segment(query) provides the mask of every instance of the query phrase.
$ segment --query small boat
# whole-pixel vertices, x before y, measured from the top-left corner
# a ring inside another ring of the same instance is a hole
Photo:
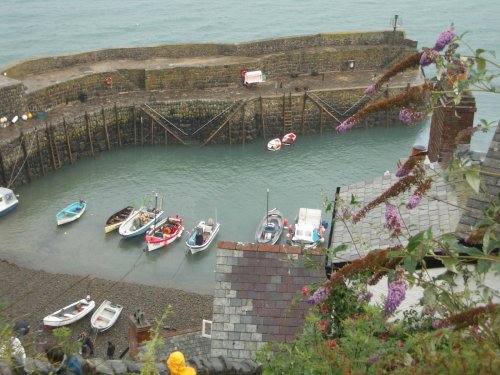
[[[148,229],[162,218],[164,214],[164,211],[156,209],[147,209],[146,207],[142,207],[134,213],[119,226],[119,234],[127,238],[137,236],[145,233]]]
[[[288,133],[283,136],[281,142],[284,145],[290,145],[296,141],[297,136],[295,133],[291,132],[292,133]]]
[[[267,149],[270,151],[276,151],[280,150],[281,146],[281,141],[279,138],[275,138],[275,139],[270,140],[267,145]]]
[[[128,206],[116,212],[107,219],[104,228],[104,233],[108,233],[120,227],[120,225],[134,213],[134,210],[132,206]]]
[[[177,215],[175,216],[170,216],[162,220],[148,230],[145,237],[148,247],[148,251],[152,251],[168,245],[173,242],[177,239],[181,237],[184,229],[183,224],[183,219]]]
[[[296,218],[294,226],[288,226],[289,233],[286,235],[290,240],[290,244],[294,246],[300,246],[306,249],[315,249],[319,244],[324,242],[324,238],[323,235],[328,225],[327,223],[321,221],[321,209],[316,209],[300,208],[298,217]]]
[[[44,325],[54,327],[58,327],[67,325],[75,322],[79,320],[85,316],[93,310],[95,306],[95,302],[90,299],[90,295],[85,298],[75,302],[43,318]]]
[[[200,252],[208,248],[216,236],[220,228],[220,224],[216,219],[215,224],[212,218],[209,218],[206,223],[205,221],[200,221],[190,234],[186,242],[186,245],[189,249],[192,254]]]
[[[281,212],[275,208],[273,208],[266,214],[260,222],[257,228],[255,236],[256,243],[269,244],[276,244],[280,238],[283,230],[283,216]]]
[[[267,189],[266,198],[266,213],[262,220],[260,221],[255,234],[255,239],[256,243],[269,244],[275,244],[279,239],[282,233],[284,225],[284,221],[283,216],[281,212],[275,208],[269,210],[269,189]]]
[[[62,210],[56,214],[57,225],[62,225],[74,221],[78,219],[82,216],[86,209],[87,205],[85,201],[81,200],[80,201],[71,203]]]
[[[102,303],[91,316],[91,327],[98,332],[102,332],[108,330],[117,320],[121,313],[123,309],[123,305],[114,304],[108,300],[104,300]]]
[[[0,188],[0,216],[3,216],[10,212],[16,208],[18,204],[18,200],[16,196],[12,190],[7,188],[1,187]]]

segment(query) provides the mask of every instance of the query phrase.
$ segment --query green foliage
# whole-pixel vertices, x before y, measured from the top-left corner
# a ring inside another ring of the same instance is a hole
[[[140,372],[141,375],[158,375],[159,372],[156,366],[157,350],[161,349],[165,342],[161,338],[161,328],[164,324],[168,317],[172,312],[172,308],[170,304],[166,310],[159,319],[155,320],[155,323],[150,330],[151,335],[151,339],[146,343],[146,350],[139,355],[139,360],[143,362],[143,365]]]
[[[66,327],[59,327],[52,330],[52,334],[54,337],[58,345],[62,348],[65,353],[73,353],[78,352],[79,348],[79,342],[74,342],[71,338],[72,332],[70,328]]]
[[[485,285],[484,280],[487,272],[500,273],[498,250],[500,246],[500,194],[494,198],[487,195],[491,204],[483,213],[484,218],[472,228],[465,244],[454,234],[435,235],[431,227],[414,235],[398,236],[402,246],[392,249],[382,249],[356,261],[336,271],[315,296],[318,305],[310,309],[303,332],[292,343],[269,345],[258,354],[258,359],[264,366],[264,374],[431,374],[500,374],[500,318],[497,313],[500,305],[493,303],[500,298],[499,291]],[[459,104],[466,93],[476,90],[496,93],[495,81],[499,76],[497,63],[490,59],[495,53],[481,49],[472,49],[463,40],[464,34],[448,40],[446,51],[442,55],[436,51],[425,51],[437,68],[437,77],[430,96],[422,97],[420,105],[428,106],[427,114],[444,101],[447,105]],[[366,285],[375,285],[383,276],[388,276],[389,288],[385,303],[389,307],[397,306],[405,298],[406,284],[424,289],[418,309],[408,309],[390,320],[385,306],[370,304]],[[462,175],[476,193],[484,194],[486,190],[481,178],[484,173],[467,158],[453,159],[448,172]],[[353,210],[359,210],[360,201],[352,195],[335,219],[347,222],[354,219]],[[393,194],[383,193],[358,211],[381,205],[408,189],[404,188]],[[441,262],[447,271],[434,277],[427,271],[427,259]],[[327,251],[329,258],[334,259],[348,247],[343,244]],[[488,131],[498,121],[488,122],[482,119],[476,131]],[[425,176],[426,171],[416,161],[411,168]],[[332,200],[325,198],[324,208],[330,212],[333,208]],[[467,47],[470,53],[466,56],[457,50],[460,45]],[[364,245],[364,240],[352,240],[356,250]],[[422,184],[417,187],[422,195],[429,189]],[[313,293],[317,286],[303,289],[303,293]],[[441,42],[453,34],[450,30],[448,35],[440,35]],[[365,216],[357,215],[356,222]],[[495,67],[493,74],[488,67]],[[330,292],[326,298],[325,289]],[[427,181],[421,176],[420,182]]]

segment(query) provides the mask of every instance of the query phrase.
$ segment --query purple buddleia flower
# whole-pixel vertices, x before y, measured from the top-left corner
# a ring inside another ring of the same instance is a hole
[[[402,107],[400,110],[399,117],[402,122],[409,123],[416,123],[420,122],[425,118],[426,114],[425,112],[418,111],[412,108],[410,108]]]
[[[391,233],[392,236],[396,236],[400,234],[401,232],[401,219],[398,211],[396,207],[390,203],[386,201],[385,220],[385,225]]]
[[[401,279],[393,281],[389,284],[388,293],[385,303],[384,312],[386,316],[391,315],[404,300],[406,296],[406,290],[409,284],[405,280]]]
[[[456,36],[456,35],[451,27],[447,30],[442,32],[439,36],[434,47],[434,50],[438,51],[442,51]]]
[[[435,50],[429,49],[427,49],[422,53],[419,64],[423,67],[430,65],[430,64],[435,62],[439,58],[439,54],[440,53]]]
[[[407,175],[407,174],[411,171],[403,166],[402,166],[395,172],[396,177],[403,177]]]
[[[375,84],[371,84],[373,85],[368,86],[364,92],[364,95],[369,96],[370,96],[376,92],[377,90],[377,88]]]
[[[432,326],[435,330],[436,329],[440,328],[441,324],[441,320],[439,319],[435,320],[432,322]]]
[[[413,209],[418,206],[422,198],[422,197],[421,193],[417,190],[412,195],[406,206],[409,209]]]
[[[323,302],[328,298],[330,291],[328,288],[324,287],[319,287],[314,293],[311,297],[308,298],[308,302],[313,305],[317,306]]]
[[[356,123],[357,122],[355,118],[351,116],[340,124],[340,125],[336,127],[336,131],[339,132],[344,132],[352,128]]]

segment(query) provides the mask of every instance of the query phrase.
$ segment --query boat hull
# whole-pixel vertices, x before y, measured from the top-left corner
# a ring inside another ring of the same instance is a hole
[[[268,213],[263,217],[258,226],[256,231],[255,238],[256,243],[271,244],[276,244],[280,238],[283,230],[283,216],[281,212],[275,208],[268,211]]]
[[[220,227],[220,223],[216,222],[213,226],[208,226],[210,227],[209,231],[207,225],[205,225],[205,221],[200,221],[196,227],[194,228],[186,242],[186,245],[192,254],[197,254],[195,253],[201,252],[207,249],[213,241],[219,231]],[[196,232],[199,228],[202,232],[203,238],[203,243],[200,245],[196,245]]]
[[[119,234],[126,238],[134,237],[143,234],[147,232],[154,223],[160,221],[164,214],[164,211],[157,211],[155,216],[154,212],[148,211],[144,208],[141,208],[121,224],[119,228]],[[143,214],[148,216],[144,222],[140,218]]]
[[[107,330],[113,326],[117,320],[123,310],[123,306],[116,304],[114,304],[107,300],[105,300],[97,309],[91,316],[91,327],[98,332],[103,332]]]
[[[183,219],[178,216],[170,216],[157,223],[155,227],[149,229],[146,234],[145,238],[147,243],[147,247],[148,251],[153,251],[169,245],[181,237],[184,230],[183,223]]]
[[[135,211],[134,211],[133,207],[129,206],[128,206],[118,211],[109,217],[106,221],[106,223],[104,227],[104,233],[108,233],[115,230],[119,228],[123,222],[133,215]]]
[[[0,188],[0,217],[6,215],[12,211],[16,208],[18,204],[18,200],[16,196],[12,190],[7,188],[1,187]]]
[[[95,302],[91,300],[82,299],[59,310],[43,318],[44,325],[51,327],[59,327],[68,325],[77,321],[81,319],[88,314],[93,310],[95,306]]]
[[[56,214],[56,221],[58,226],[66,224],[77,220],[83,215],[86,210],[87,206],[86,202],[82,201],[74,202],[67,206]]]

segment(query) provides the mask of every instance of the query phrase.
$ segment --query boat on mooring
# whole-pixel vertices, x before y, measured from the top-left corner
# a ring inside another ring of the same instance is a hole
[[[119,228],[122,223],[126,220],[135,212],[133,207],[132,206],[128,206],[120,210],[111,215],[106,221],[105,225],[104,226],[104,233],[108,233],[115,230]]]
[[[279,138],[275,138],[271,140],[270,140],[267,145],[267,149],[270,151],[279,151],[281,148],[281,141]]]
[[[12,190],[4,187],[0,187],[0,217],[5,215],[10,212],[16,208],[18,204],[18,200],[16,196]]]
[[[151,208],[141,207],[127,219],[119,226],[119,234],[127,238],[137,236],[145,233],[149,228],[160,220],[164,216],[164,211],[155,208]]]
[[[181,237],[184,229],[184,223],[182,218],[177,215],[175,216],[170,216],[162,220],[148,230],[145,237],[147,243],[147,247],[148,251],[152,251],[158,249],[162,247],[167,246],[176,240]]]
[[[186,242],[186,245],[192,254],[198,253],[207,249],[213,241],[217,234],[220,228],[220,223],[216,220],[214,221],[211,217],[206,221],[201,221],[195,226],[191,232]]]
[[[284,135],[281,140],[282,145],[290,145],[294,143],[297,137],[298,136],[294,133],[292,132]]]
[[[323,235],[328,225],[326,222],[322,222],[321,217],[322,213],[320,209],[300,208],[298,217],[296,219],[294,225],[288,227],[289,232],[287,236],[291,245],[296,246],[300,246],[306,249],[313,249],[325,241]]]
[[[83,214],[87,207],[87,203],[83,200],[79,200],[81,201],[74,202],[70,204],[56,214],[57,225],[62,225],[76,220],[80,218]]]
[[[280,238],[283,230],[284,224],[284,219],[282,213],[276,208],[269,210],[269,189],[267,189],[266,204],[266,213],[259,223],[255,235],[255,239],[256,243],[269,244],[276,244]]]
[[[44,325],[52,327],[58,327],[67,325],[75,322],[81,319],[93,310],[95,306],[95,302],[91,299],[89,295],[85,298],[77,301],[56,311],[53,313],[43,318]]]

